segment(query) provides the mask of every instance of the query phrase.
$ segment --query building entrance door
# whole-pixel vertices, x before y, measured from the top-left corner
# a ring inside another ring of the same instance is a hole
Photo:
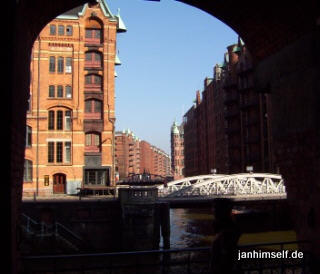
[[[58,173],[53,175],[53,193],[56,194],[65,194],[66,184],[66,175],[61,173]]]

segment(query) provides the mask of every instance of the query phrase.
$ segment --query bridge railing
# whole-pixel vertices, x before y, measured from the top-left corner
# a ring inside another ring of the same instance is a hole
[[[204,179],[199,179],[192,183],[190,179],[187,178],[174,182],[166,187],[159,188],[159,197],[191,197],[225,195],[250,195],[255,194],[259,195],[280,194],[285,194],[286,192],[284,182],[281,176],[282,175],[258,173],[247,173],[243,174],[224,175],[212,177],[207,177]]]

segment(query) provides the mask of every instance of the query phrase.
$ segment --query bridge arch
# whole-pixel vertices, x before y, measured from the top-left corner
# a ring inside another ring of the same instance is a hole
[[[283,56],[291,52],[297,53],[301,49],[310,50],[314,55],[314,59],[306,59],[306,65],[313,66],[319,65],[319,30],[320,20],[317,1],[313,0],[302,1],[281,7],[276,0],[264,1],[213,1],[179,0],[182,2],[191,5],[211,14],[225,23],[241,35],[251,51],[260,71],[264,71],[265,78],[256,80],[260,86],[275,94],[275,105],[272,112],[281,117],[275,124],[273,133],[275,137],[276,153],[281,172],[285,177],[288,187],[288,197],[296,214],[296,221],[302,236],[306,232],[306,236],[312,237],[320,232],[320,221],[319,212],[312,214],[316,220],[312,223],[319,224],[308,227],[306,220],[308,216],[307,208],[317,212],[320,208],[318,196],[320,192],[318,185],[320,158],[319,125],[317,121],[319,114],[319,107],[316,92],[320,82],[314,78],[301,77],[298,81],[302,84],[296,89],[290,85],[291,74],[286,78],[289,66],[286,60],[295,61]],[[29,69],[31,51],[33,43],[43,27],[54,18],[64,12],[85,3],[85,0],[59,0],[55,1],[31,0],[21,0],[17,1],[9,1],[9,17],[15,21],[10,25],[9,48],[8,57],[9,63],[10,83],[5,95],[8,102],[4,110],[4,116],[10,121],[5,129],[5,143],[12,144],[7,149],[6,173],[9,178],[9,184],[5,184],[3,193],[11,193],[5,197],[5,208],[9,208],[12,218],[7,218],[7,231],[11,239],[8,246],[4,246],[7,250],[11,250],[12,266],[16,266],[17,250],[17,241],[16,234],[22,191],[21,183],[23,176],[26,116],[30,75]],[[290,120],[288,129],[283,129],[283,115]],[[295,109],[294,118],[289,119],[286,109]],[[320,257],[319,239],[314,245],[315,250]],[[304,90],[303,95],[308,97],[306,103],[300,99],[301,90]],[[312,71],[311,75],[319,76],[319,68]],[[285,89],[280,91],[277,85],[285,85]],[[294,69],[298,72],[299,61]],[[270,89],[270,81],[274,81]],[[300,166],[300,171],[295,169]]]

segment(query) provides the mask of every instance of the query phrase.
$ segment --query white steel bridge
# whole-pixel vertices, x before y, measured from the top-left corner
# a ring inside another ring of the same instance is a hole
[[[202,198],[231,196],[233,197],[254,196],[258,198],[265,198],[276,195],[286,198],[286,190],[282,176],[277,174],[259,173],[241,173],[232,175],[216,174],[195,176],[169,182],[166,186],[164,185],[158,186],[158,196],[165,198],[180,198],[195,197]]]

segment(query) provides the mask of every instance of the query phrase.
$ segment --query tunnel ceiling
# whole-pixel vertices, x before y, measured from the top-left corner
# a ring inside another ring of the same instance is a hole
[[[229,0],[209,0],[205,1],[193,0],[175,0],[198,8],[214,16],[225,23],[240,35],[247,45],[257,62],[265,57],[270,55],[303,35],[303,34],[308,33],[317,27],[316,22],[320,18],[317,12],[319,9],[319,4],[314,0],[299,1],[299,3],[292,2],[285,5],[279,1],[255,1],[243,0],[239,1]],[[23,14],[19,15],[24,17],[24,21],[32,21],[32,34],[36,37],[43,27],[55,17],[64,12],[80,5],[89,2],[82,0],[58,0],[54,1],[48,0],[20,0],[19,5]],[[140,0],[143,1],[151,1],[149,0]]]

